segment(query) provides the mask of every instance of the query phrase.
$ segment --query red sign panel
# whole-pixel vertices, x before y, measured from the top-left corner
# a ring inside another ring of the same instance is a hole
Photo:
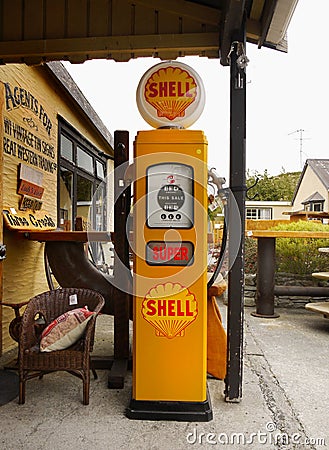
[[[20,182],[18,189],[18,194],[27,195],[34,198],[41,199],[44,191],[44,188],[40,186],[34,184],[28,181],[22,179]]]
[[[189,265],[193,262],[194,248],[193,243],[185,241],[177,242],[151,241],[146,244],[146,262],[150,265],[180,266],[185,266]]]

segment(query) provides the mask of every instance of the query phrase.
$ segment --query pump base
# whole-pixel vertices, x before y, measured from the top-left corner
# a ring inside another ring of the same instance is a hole
[[[129,406],[126,411],[126,415],[129,419],[150,420],[166,420],[179,421],[202,422],[207,422],[213,419],[213,414],[210,399],[207,391],[207,399],[203,402],[166,401],[147,401],[131,399]]]

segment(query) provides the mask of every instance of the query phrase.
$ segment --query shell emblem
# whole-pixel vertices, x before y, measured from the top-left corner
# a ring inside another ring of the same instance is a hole
[[[164,117],[172,121],[178,117],[185,117],[185,110],[194,102],[197,95],[197,85],[193,77],[185,70],[178,67],[170,67],[162,68],[153,73],[151,77],[147,81],[145,87],[144,95],[147,102],[156,109],[158,117]]]
[[[197,302],[194,295],[185,287],[178,283],[167,283],[157,285],[151,289],[146,295],[142,303],[142,317],[155,328],[156,336],[162,336],[171,339],[177,336],[184,337],[186,327],[190,325],[196,318],[198,314]]]

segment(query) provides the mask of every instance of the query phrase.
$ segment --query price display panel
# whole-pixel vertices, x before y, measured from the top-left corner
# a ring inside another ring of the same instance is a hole
[[[147,168],[147,226],[150,228],[192,228],[194,219],[193,180],[193,169],[191,166],[179,163],[161,163]]]

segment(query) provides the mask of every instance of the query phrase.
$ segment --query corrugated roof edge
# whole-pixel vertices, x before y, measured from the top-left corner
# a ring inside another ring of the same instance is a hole
[[[113,150],[114,146],[114,142],[113,137],[89,102],[62,63],[58,61],[46,62],[45,65],[51,72],[65,89],[66,91],[80,107],[89,120],[92,124],[102,136],[105,141],[110,145]]]

